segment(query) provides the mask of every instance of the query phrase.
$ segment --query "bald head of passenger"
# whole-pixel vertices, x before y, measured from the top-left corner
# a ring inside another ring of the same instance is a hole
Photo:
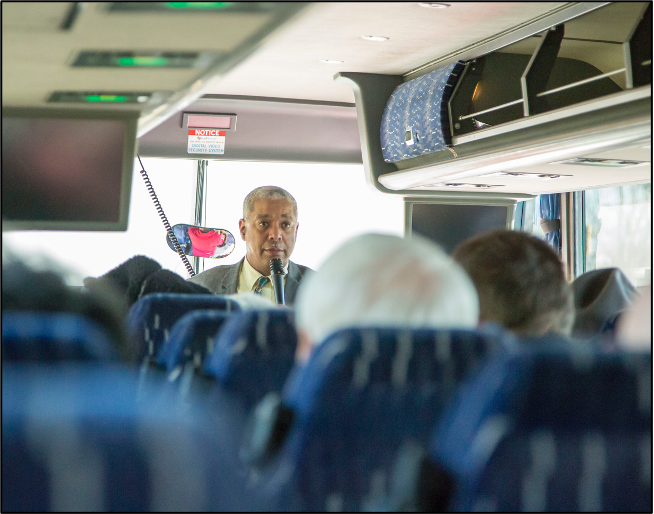
[[[480,234],[463,242],[456,247],[452,256],[465,270],[476,287],[480,303],[480,321],[497,323],[521,336],[540,336],[550,332],[566,335],[570,334],[574,320],[573,292],[565,277],[563,265],[557,253],[543,240],[522,232],[503,230],[497,230]]]
[[[335,331],[352,326],[382,326],[416,328],[473,328],[477,324],[479,312],[477,295],[473,284],[460,266],[435,244],[418,236],[406,239],[390,235],[366,234],[349,240],[332,253],[317,272],[305,279],[299,291],[295,306],[299,342],[297,356],[298,363],[306,361],[314,347]]]

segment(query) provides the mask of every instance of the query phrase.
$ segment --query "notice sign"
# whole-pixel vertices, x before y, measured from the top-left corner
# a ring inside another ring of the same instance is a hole
[[[188,136],[188,153],[220,154],[224,154],[226,131],[224,130],[210,129],[190,129]]]

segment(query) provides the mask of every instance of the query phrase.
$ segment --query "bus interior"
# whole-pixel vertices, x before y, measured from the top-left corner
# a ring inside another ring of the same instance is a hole
[[[337,334],[303,367],[293,366],[293,310],[249,311],[228,298],[167,298],[165,293],[142,295],[128,312],[121,330],[145,349],[136,366],[118,362],[111,335],[84,316],[48,309],[2,309],[2,510],[170,511],[313,510],[652,511],[651,330],[651,164],[652,2],[2,2],[2,181],[3,305],[9,265],[17,262],[34,271],[56,273],[72,293],[86,294],[85,277],[100,277],[136,255],[144,255],[182,279],[243,259],[246,249],[238,231],[244,197],[256,187],[276,184],[295,195],[301,226],[293,259],[316,270],[344,242],[365,232],[427,238],[450,254],[461,241],[496,228],[524,232],[544,240],[558,252],[568,284],[595,270],[619,269],[638,297],[650,300],[642,322],[650,344],[637,350],[584,348],[524,355],[475,342],[480,334],[447,333],[451,355],[428,390],[438,389],[456,359],[476,353],[464,386],[452,392],[442,413],[407,420],[390,407],[414,402],[418,413],[432,409],[423,392],[397,391],[384,383],[362,400],[341,383],[308,393],[337,358],[370,359],[366,333]],[[212,255],[192,251],[190,227],[215,229],[225,244]],[[414,360],[441,358],[439,332],[413,334]],[[375,345],[401,348],[403,333],[378,330]],[[245,360],[230,365],[239,344],[254,346]],[[436,354],[420,353],[435,338]]]

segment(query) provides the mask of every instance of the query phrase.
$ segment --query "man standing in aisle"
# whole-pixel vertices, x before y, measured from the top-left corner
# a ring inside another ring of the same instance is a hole
[[[264,186],[255,189],[246,196],[243,206],[243,217],[239,222],[239,229],[242,238],[246,243],[246,256],[240,262],[233,265],[216,266],[187,280],[203,286],[219,295],[253,292],[274,301],[274,292],[270,277],[270,259],[280,258],[284,266],[284,291],[286,305],[293,305],[298,286],[302,279],[313,270],[290,261],[297,237],[298,223],[297,203],[293,196],[284,189],[273,186]]]

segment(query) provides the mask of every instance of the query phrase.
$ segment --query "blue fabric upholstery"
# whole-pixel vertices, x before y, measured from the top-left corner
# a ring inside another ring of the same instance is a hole
[[[464,388],[441,421],[432,440],[432,458],[455,476],[458,483],[449,509],[457,511],[652,511],[651,448],[651,355],[600,352],[584,349],[567,350],[529,350],[517,355],[501,355],[488,364],[475,380]]]
[[[225,389],[238,393],[249,406],[259,401],[267,392],[273,391],[280,392],[293,365],[297,342],[297,336],[294,325],[294,312],[287,309],[273,309],[269,310],[242,311],[227,321],[217,336],[212,355],[205,361],[205,373],[214,376]]]
[[[118,359],[115,344],[104,330],[94,322],[80,315],[62,312],[2,311],[2,362],[27,361],[109,361]]]
[[[445,331],[380,328],[346,329],[334,334],[317,347],[305,367],[295,372],[285,388],[283,401],[294,409],[295,416],[291,430],[276,462],[266,472],[264,493],[271,498],[273,508],[319,511],[330,510],[356,511],[374,509],[385,493],[398,444],[408,437],[427,445],[437,418],[462,381],[481,366],[489,354],[504,350],[509,346],[510,336],[502,332]]]
[[[237,464],[231,449],[223,446],[220,435],[226,430],[217,417],[207,417],[200,405],[183,413],[171,409],[139,404],[134,400],[137,383],[136,370],[115,365],[102,367],[89,363],[51,366],[3,363],[2,386],[2,511],[227,511],[252,509],[234,470]]]
[[[168,340],[164,342],[157,355],[157,363],[166,368],[169,373],[177,366],[182,365],[187,361],[193,358],[194,354],[198,353],[202,362],[205,357],[213,352],[215,337],[222,325],[231,315],[230,313],[211,310],[198,310],[186,314],[177,321],[170,332]]]
[[[380,139],[383,157],[386,162],[394,162],[435,152],[445,149],[451,142],[447,104],[463,68],[463,63],[454,63],[397,86],[391,95],[384,110],[380,131]],[[412,138],[407,145],[405,133],[410,130]]]
[[[163,293],[153,293],[140,298],[130,309],[126,319],[126,324],[131,344],[135,346],[136,352],[141,359],[147,355],[156,356],[164,342],[168,339],[170,331],[177,320],[190,311],[205,309],[211,309],[219,311],[231,312],[240,310],[238,304],[231,299],[211,294],[204,295],[198,294]]]

